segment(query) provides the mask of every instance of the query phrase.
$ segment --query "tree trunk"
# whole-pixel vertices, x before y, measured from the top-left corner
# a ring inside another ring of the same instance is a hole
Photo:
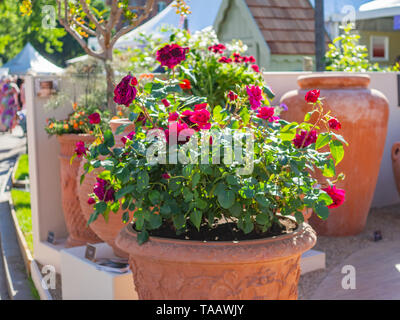
[[[111,65],[111,59],[107,59],[109,60],[104,60],[104,64],[106,73],[107,91],[107,105],[108,109],[112,112],[113,115],[116,115],[116,106],[113,100],[114,82],[114,71]]]

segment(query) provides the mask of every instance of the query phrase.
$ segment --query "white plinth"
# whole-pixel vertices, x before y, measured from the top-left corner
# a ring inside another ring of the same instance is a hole
[[[305,252],[302,254],[300,262],[301,270],[301,274],[303,274],[314,271],[318,270],[325,269],[326,265],[326,258],[325,253],[320,251],[314,250],[309,250]]]
[[[64,300],[137,300],[138,298],[134,285],[131,271],[124,274],[113,273],[96,269],[96,264],[84,258],[86,246],[82,246],[61,250],[61,256],[62,295]],[[93,245],[97,247],[96,254],[96,258],[115,258],[111,247],[104,243]]]

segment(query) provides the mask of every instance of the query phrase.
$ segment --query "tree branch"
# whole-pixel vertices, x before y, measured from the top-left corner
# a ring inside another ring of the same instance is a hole
[[[86,0],[80,0],[81,5],[83,10],[91,21],[95,24],[96,28],[96,30],[99,30],[102,34],[105,38],[106,36],[106,32],[107,30],[99,23],[97,19],[92,13],[89,8],[87,3]],[[115,0],[114,0],[115,2],[117,1]]]
[[[131,24],[125,27],[124,27],[117,32],[112,39],[110,46],[113,47],[118,39],[127,33],[131,31],[137,27],[139,25],[148,17],[151,12],[153,8],[154,0],[148,0],[145,7],[140,7],[140,8],[143,12],[136,21],[132,22],[131,23]]]

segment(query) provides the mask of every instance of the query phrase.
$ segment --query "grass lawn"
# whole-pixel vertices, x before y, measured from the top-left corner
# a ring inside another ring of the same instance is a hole
[[[28,246],[32,254],[33,252],[33,244],[32,225],[31,212],[30,197],[30,193],[22,190],[13,189],[11,192],[12,199],[14,204],[17,218],[22,231],[26,240]]]
[[[29,178],[29,170],[28,155],[26,154],[24,154],[20,156],[18,166],[15,175],[15,179],[18,180],[25,180],[28,176]]]

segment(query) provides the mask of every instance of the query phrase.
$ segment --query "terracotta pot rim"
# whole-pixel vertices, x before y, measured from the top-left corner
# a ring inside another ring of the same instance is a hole
[[[315,74],[309,75],[299,76],[297,80],[298,84],[301,89],[318,89],[339,88],[343,89],[348,88],[368,88],[370,81],[370,75],[354,74],[350,74],[340,73],[328,74],[324,73],[322,74]]]
[[[143,256],[148,258],[165,260],[187,262],[189,257],[191,263],[249,263],[265,260],[283,259],[294,254],[300,254],[313,247],[316,241],[316,232],[306,223],[302,223],[291,233],[278,236],[261,239],[238,241],[223,241],[207,242],[154,237],[150,237],[148,242],[139,246],[136,240],[137,232],[133,230],[133,225],[129,224],[121,230],[116,240],[116,244],[120,249],[137,256]],[[170,247],[170,251],[165,249]]]
[[[127,124],[130,123],[128,124],[132,123],[132,124],[134,123],[127,118],[121,118],[119,119],[114,119],[110,120],[110,123],[117,124]]]
[[[68,134],[57,135],[57,137],[60,141],[73,140],[80,139],[84,139],[88,140],[93,139],[94,141],[95,137],[87,133],[78,134],[74,133],[66,133]]]

